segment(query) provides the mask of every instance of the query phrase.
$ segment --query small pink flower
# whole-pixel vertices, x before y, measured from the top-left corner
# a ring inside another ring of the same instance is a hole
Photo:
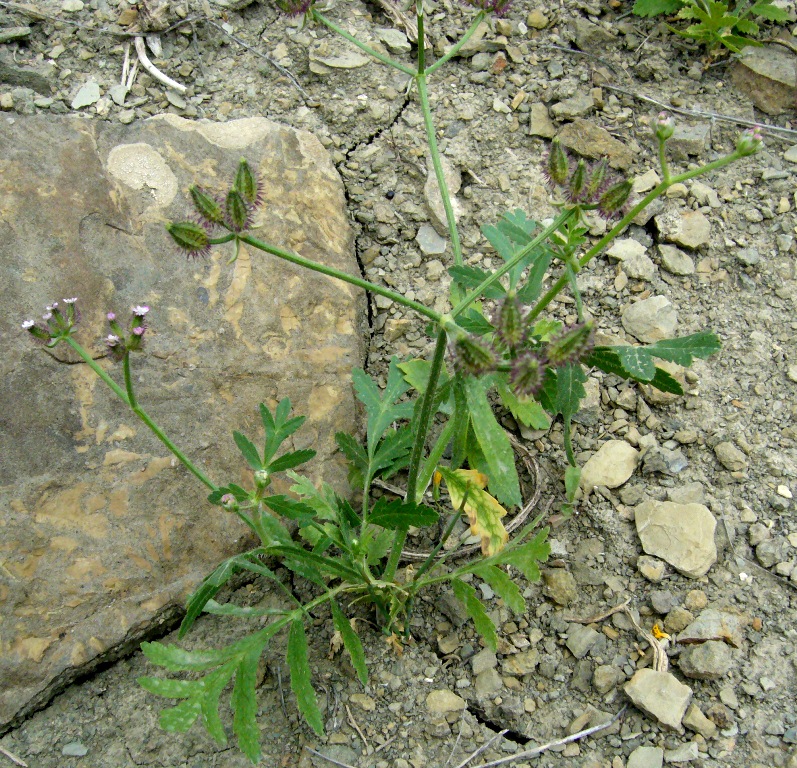
[[[26,330],[30,330],[31,328],[35,326],[35,321],[33,320],[25,320],[22,324],[22,328]]]
[[[145,305],[133,306],[132,310],[133,314],[138,317],[142,317],[146,315],[150,311],[150,307]]]
[[[112,321],[116,319],[116,316],[114,312],[108,312],[106,316],[106,317],[108,321]]]

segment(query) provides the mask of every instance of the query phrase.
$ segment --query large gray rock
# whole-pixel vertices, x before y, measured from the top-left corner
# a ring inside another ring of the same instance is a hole
[[[797,57],[780,45],[766,45],[761,47],[753,46],[745,47],[730,68],[732,84],[751,100],[757,108],[769,115],[781,114],[794,108],[797,77]]]
[[[0,602],[0,725],[46,702],[56,690],[124,644],[131,647],[154,622],[168,618],[219,560],[252,545],[247,530],[235,517],[206,502],[207,493],[109,390],[63,344],[47,355],[20,329],[20,322],[53,301],[78,295],[83,318],[77,336],[119,382],[120,368],[102,356],[106,311],[113,310],[126,322],[132,304],[151,304],[146,349],[132,364],[139,402],[216,483],[251,483],[251,476],[231,438],[233,428],[257,438],[262,434],[256,405],[290,397],[296,411],[309,416],[292,445],[317,448],[319,456],[308,472],[316,481],[322,476],[341,489],[346,472],[335,453],[334,432],[351,429],[356,420],[349,371],[362,360],[361,297],[352,287],[311,273],[260,252],[245,252],[229,267],[229,245],[203,260],[187,261],[163,230],[165,220],[191,217],[186,188],[195,181],[223,191],[243,154],[265,182],[260,234],[265,239],[353,273],[357,272],[341,181],[322,146],[312,135],[257,118],[220,124],[198,123],[169,116],[126,127],[82,119],[0,119],[0,270],[0,334],[6,345],[0,364],[0,430],[4,444],[0,473]]]
[[[644,668],[637,671],[628,683],[624,686],[624,690],[636,707],[653,718],[666,729],[683,732],[681,721],[692,698],[692,692],[689,687],[681,683],[671,673]]]

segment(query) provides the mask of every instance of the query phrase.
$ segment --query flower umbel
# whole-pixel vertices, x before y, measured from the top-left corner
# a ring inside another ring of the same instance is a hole
[[[117,320],[115,312],[108,312],[106,316],[109,322],[111,333],[104,339],[109,354],[115,361],[121,361],[129,352],[141,350],[144,344],[144,338],[147,328],[144,318],[150,311],[150,307],[146,305],[137,305],[131,308],[132,315],[129,328],[129,334],[125,332]]]
[[[749,156],[757,152],[763,145],[763,137],[760,126],[756,126],[743,132],[737,141],[736,148],[737,153],[744,157]]]
[[[60,342],[70,336],[74,327],[80,321],[80,313],[76,306],[77,297],[62,300],[65,306],[64,313],[59,309],[58,302],[54,302],[46,307],[45,313],[42,318],[45,324],[38,324],[32,319],[25,320],[21,325],[23,329],[29,332],[34,339],[49,348],[53,348]]]

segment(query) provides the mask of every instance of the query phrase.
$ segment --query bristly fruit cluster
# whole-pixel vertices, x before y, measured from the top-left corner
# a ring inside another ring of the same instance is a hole
[[[213,238],[213,232],[220,228],[234,234],[239,234],[250,228],[254,220],[254,213],[262,202],[262,186],[245,159],[241,159],[233,183],[223,199],[219,199],[194,184],[190,189],[190,195],[199,220],[169,223],[167,230],[177,244],[190,257],[207,255],[212,245],[228,241],[233,238],[229,235]]]
[[[597,210],[606,218],[610,219],[622,214],[632,190],[632,181],[625,179],[613,178],[609,176],[607,162],[603,159],[594,164],[589,165],[581,158],[572,169],[569,156],[558,140],[553,140],[545,171],[546,179],[553,188],[562,188],[570,204],[577,205],[586,210]]]
[[[538,394],[543,384],[546,370],[555,368],[578,361],[588,355],[594,344],[593,324],[589,322],[576,323],[546,338],[525,320],[526,312],[514,294],[510,293],[499,303],[493,318],[495,329],[492,340],[459,331],[450,344],[450,356],[457,371],[466,375],[480,376],[500,370],[509,370],[509,384],[519,397],[532,397]]]

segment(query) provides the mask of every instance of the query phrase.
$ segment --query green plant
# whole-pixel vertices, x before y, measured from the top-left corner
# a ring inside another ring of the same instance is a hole
[[[136,400],[130,356],[144,348],[150,307],[136,306],[126,327],[109,312],[108,355],[122,364],[123,387],[74,338],[79,317],[74,298],[48,307],[43,322],[26,321],[22,327],[47,347],[67,343],[210,491],[208,501],[239,517],[261,542],[256,548],[223,561],[190,597],[179,635],[183,638],[202,612],[257,620],[261,628],[223,648],[195,652],[156,642],[141,645],[146,657],[169,673],[187,673],[189,679],[146,677],[139,681],[151,693],[182,701],[161,713],[162,728],[184,732],[199,718],[220,745],[227,739],[219,714],[220,694],[232,681],[233,728],[242,751],[254,762],[260,760],[256,688],[258,660],[271,638],[285,629],[288,635],[286,656],[298,708],[315,733],[323,734],[322,716],[310,678],[305,622],[320,611],[328,611],[362,683],[368,679],[363,644],[346,616],[352,603],[368,604],[385,634],[405,637],[418,593],[436,584],[449,583],[488,647],[497,648],[497,630],[466,576],[484,579],[516,614],[525,611],[525,602],[509,566],[533,582],[540,577],[538,563],[548,558],[547,529],[537,530],[542,514],[509,539],[502,520],[508,508],[522,504],[512,446],[492,411],[491,392],[521,423],[541,429],[562,416],[568,465],[565,475],[566,513],[572,511],[580,481],[569,426],[583,396],[587,366],[681,394],[680,384],[654,362],[659,359],[686,365],[719,349],[718,338],[708,331],[646,346],[595,347],[592,324],[585,320],[576,275],[611,243],[641,210],[673,186],[753,154],[763,142],[757,129],[742,134],[733,153],[681,174],[671,175],[664,148],[673,131],[673,121],[662,113],[654,124],[663,181],[630,206],[631,182],[610,178],[606,163],[573,162],[556,141],[547,162],[547,176],[560,197],[560,213],[545,227],[516,209],[482,231],[505,263],[493,272],[465,265],[438,149],[426,80],[462,46],[488,13],[483,7],[461,41],[439,61],[427,66],[422,46],[414,70],[357,42],[312,6],[304,9],[309,19],[334,29],[376,58],[412,77],[423,112],[429,150],[445,205],[453,253],[451,310],[445,315],[389,289],[257,239],[248,231],[260,197],[258,181],[246,160],[241,160],[232,184],[220,201],[197,186],[190,193],[201,222],[175,222],[167,228],[175,242],[193,257],[230,243],[234,260],[241,244],[387,297],[427,318],[436,340],[430,360],[391,360],[383,392],[362,369],[352,372],[353,387],[367,414],[364,444],[348,433],[337,435],[338,446],[349,461],[355,501],[339,496],[324,482],[318,488],[294,470],[314,457],[312,449],[282,451],[283,441],[302,427],[303,417],[293,415],[287,398],[272,411],[260,404],[263,435],[260,444],[236,431],[232,436],[252,474],[251,488],[215,484],[174,444]],[[256,609],[215,601],[220,589],[238,572],[251,572],[271,582],[285,595],[285,608]],[[398,572],[409,528],[437,525],[442,519],[442,534],[417,567]],[[481,542],[482,556],[454,567],[445,544],[463,514]],[[579,322],[569,327],[541,314],[566,287],[573,293]],[[314,586],[315,596],[302,605],[268,564],[273,559]],[[616,223],[595,243],[588,246],[585,214],[597,212]],[[374,481],[396,475],[406,484],[403,499],[374,495]],[[290,495],[272,493],[273,477],[284,472],[293,482]],[[417,2],[418,40],[424,40],[424,11]],[[301,537],[294,540],[282,520],[294,521]],[[545,288],[545,274],[553,269],[560,274]],[[448,503],[440,501],[440,485],[447,487]]]
[[[774,0],[743,0],[723,2],[712,0],[636,0],[633,11],[637,16],[648,17],[675,13],[677,18],[694,22],[682,30],[667,25],[670,30],[682,36],[705,44],[712,49],[721,45],[733,52],[737,52],[745,46],[751,45],[758,46],[762,44],[751,36],[759,34],[759,24],[752,19],[761,19],[777,22],[784,22],[788,20],[787,12],[774,4]]]

